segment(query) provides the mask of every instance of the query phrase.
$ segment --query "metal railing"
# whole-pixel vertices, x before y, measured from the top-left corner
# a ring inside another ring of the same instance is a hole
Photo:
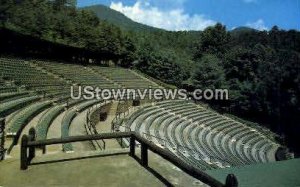
[[[91,115],[98,110],[99,110],[108,103],[106,101],[103,103],[95,105],[87,111],[86,117],[86,121],[85,126],[87,131],[88,131],[87,133],[91,135],[95,134],[99,134],[97,130],[96,125],[92,120],[91,117],[92,119]],[[94,142],[93,145],[96,146],[95,149],[99,148],[101,150],[105,150],[106,148],[106,143],[103,139],[101,140],[102,146],[100,144],[97,140],[91,142]]]
[[[195,178],[212,187],[237,187],[238,185],[237,178],[232,174],[227,175],[226,183],[224,184],[200,170],[192,165],[190,165],[185,162],[177,157],[171,152],[159,147],[150,141],[146,139],[140,135],[134,132],[130,132],[108,133],[95,135],[81,136],[77,136],[62,138],[42,140],[36,140],[36,136],[35,129],[31,128],[28,135],[23,135],[21,143],[21,170],[26,170],[30,164],[31,160],[35,157],[35,151],[36,147],[47,146],[45,145],[62,144],[76,142],[96,140],[112,139],[125,138],[129,138],[130,140],[129,156],[134,158],[144,167],[148,167],[148,150],[149,150],[175,165],[176,166],[186,173]],[[136,151],[136,142],[140,142],[141,152],[141,158],[138,158],[135,153]]]

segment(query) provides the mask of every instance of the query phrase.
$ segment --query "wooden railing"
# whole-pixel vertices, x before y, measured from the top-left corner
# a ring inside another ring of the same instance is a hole
[[[5,134],[4,129],[5,131],[5,120],[6,119],[2,118],[0,120],[0,161],[4,160],[5,154],[5,150],[4,146],[5,140]]]
[[[48,145],[69,143],[86,141],[99,140],[109,139],[128,138],[130,139],[130,144],[129,155],[139,161],[142,166],[148,167],[148,150],[150,150],[154,153],[157,154],[166,160],[170,162],[191,176],[197,179],[210,186],[215,187],[237,187],[238,183],[236,177],[232,174],[227,175],[226,183],[224,184],[212,177],[195,167],[188,164],[179,158],[175,156],[172,152],[166,150],[154,144],[140,135],[134,132],[128,132],[108,133],[95,135],[81,136],[74,136],[70,137],[53,139],[41,140],[36,140],[35,136],[36,136],[34,128],[30,128],[29,135],[23,135],[21,143],[21,170],[26,170],[30,164],[31,160],[35,157],[35,149],[38,147],[42,147]],[[141,152],[141,157],[139,158],[135,155],[136,149],[136,142],[140,142]]]

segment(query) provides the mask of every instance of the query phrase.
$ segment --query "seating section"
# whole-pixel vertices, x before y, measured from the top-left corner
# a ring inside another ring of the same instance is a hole
[[[39,100],[41,98],[38,96],[29,96],[31,97],[27,97],[14,100],[2,103],[1,102],[0,109],[0,117],[4,117],[9,114],[19,109],[28,105],[29,104]]]
[[[48,74],[48,73],[37,68],[33,66],[30,62],[22,60],[5,58],[0,58],[0,70],[2,79],[9,81],[16,86],[22,86],[32,90],[39,90],[39,88],[44,87],[42,88],[49,87],[55,87],[60,86],[60,87],[65,84],[65,82]],[[12,90],[8,92],[14,92],[17,90]]]
[[[102,67],[98,67],[96,66],[92,68],[94,71],[111,80],[115,82],[125,88],[134,89],[145,89],[150,87],[153,88],[158,88],[160,87],[156,84],[138,75],[130,70],[121,68]]]
[[[190,102],[182,101],[165,101],[149,105],[135,112],[126,119],[122,119],[123,124],[119,128],[120,131],[126,131],[126,129],[130,129],[139,133],[156,144],[163,147],[189,163],[198,167],[204,170],[215,168],[222,168],[257,163],[275,161],[275,153],[280,145],[272,141],[267,137],[256,130],[238,122]]]
[[[73,84],[77,84],[85,86],[98,86],[102,88],[114,88],[118,86],[111,81],[104,78],[100,75],[95,73],[89,68],[81,65],[71,64],[55,63],[47,62],[35,61],[35,63],[49,71],[54,73],[65,79]]]
[[[37,102],[19,111],[15,114],[14,115],[11,121],[8,122],[8,130],[7,134],[9,135],[13,135],[15,143],[18,141],[19,136],[21,133],[21,132],[28,122],[32,119],[38,114],[44,110],[51,106],[52,102],[48,100],[47,101]]]
[[[7,93],[0,94],[0,103],[3,103],[9,101],[18,99],[24,97],[28,96],[29,92],[11,92],[13,93],[5,92]]]
[[[11,86],[1,85],[0,90],[0,94],[3,93],[12,93],[17,91],[17,87],[13,86]]]
[[[7,118],[7,134],[15,139],[14,144],[16,144],[22,131],[30,121],[32,119],[37,116],[40,112],[45,111],[45,113],[39,117],[36,127],[37,133],[37,139],[46,139],[49,128],[54,120],[66,109],[69,109],[63,119],[61,126],[62,136],[67,138],[69,126],[73,118],[77,113],[94,104],[97,101],[73,100],[71,98],[70,89],[71,85],[96,86],[102,89],[106,88],[110,89],[123,87],[134,88],[139,88],[143,85],[153,85],[154,88],[156,84],[128,70],[119,68],[98,68],[93,65],[84,66],[80,65],[29,59],[29,60],[14,58],[10,58],[0,57],[0,118]],[[67,147],[70,145],[65,145],[62,147]]]
[[[61,120],[60,130],[62,139],[68,137],[72,121],[78,114],[102,101],[96,100],[71,100],[70,85],[96,86],[102,89],[125,88],[136,89],[159,88],[160,86],[130,70],[121,68],[101,67],[93,65],[79,65],[37,60],[25,60],[13,58],[0,58],[0,118],[6,118],[8,137],[13,137],[13,145],[17,144],[22,132],[32,119],[36,118],[37,139],[42,140],[47,138],[48,131],[54,121]],[[187,101],[165,101],[156,103],[152,103],[140,108],[130,115],[124,115],[125,118],[115,122],[120,131],[126,131],[130,130],[138,132],[154,143],[170,151],[175,155],[190,164],[205,170],[265,162],[275,161],[275,153],[280,145],[274,142],[259,130],[246,125]],[[68,152],[73,150],[72,144],[63,144],[63,151]],[[65,111],[62,120],[57,117]]]
[[[58,115],[64,110],[64,106],[62,105],[56,105],[58,106],[54,106],[47,111],[40,119],[36,127],[36,129],[37,139],[40,140],[47,139],[47,133],[49,128],[51,124]]]

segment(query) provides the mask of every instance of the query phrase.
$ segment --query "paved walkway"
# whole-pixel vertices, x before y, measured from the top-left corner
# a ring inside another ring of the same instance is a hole
[[[152,186],[157,187],[164,186],[163,184],[146,170],[141,167],[135,160],[126,155],[121,155],[119,156],[114,156],[68,161],[45,164],[30,166],[28,170],[22,172],[19,168],[19,160],[8,160],[0,164],[0,186],[11,187],[39,187],[41,186],[46,187],[50,186],[65,187],[79,187],[83,186],[96,187],[102,186],[117,187],[121,186],[128,187]]]
[[[100,122],[96,124],[97,131],[100,133],[110,133],[111,131],[111,124],[113,120],[115,117],[116,111],[118,104],[118,102],[114,101],[112,104],[110,109],[108,113],[107,120],[103,122]],[[120,148],[120,147],[119,143],[115,140],[105,140],[106,146],[106,148],[110,149],[115,148]]]
[[[129,150],[127,149],[119,149],[117,150],[108,150],[100,153],[92,151],[79,152],[75,152],[71,154],[62,153],[56,154],[49,154],[39,157],[34,158],[32,162],[34,164],[29,166],[28,170],[22,171],[19,169],[20,165],[20,161],[16,158],[7,160],[0,162],[0,186],[11,187],[38,187],[42,186],[46,187],[50,186],[67,187],[75,187],[86,186],[95,187],[102,186],[117,187],[121,186],[128,187],[138,187],[143,186],[160,187],[167,186],[153,174],[158,174],[162,176],[170,183],[175,186],[181,187],[185,186],[206,187],[204,184],[189,176],[176,167],[150,151],[149,154],[149,162],[150,170],[145,169],[137,162],[127,154]],[[139,149],[137,149],[137,154],[139,154]],[[124,153],[122,154],[115,154],[117,153]]]
[[[85,110],[77,115],[72,121],[70,126],[69,133],[70,136],[85,135],[87,135],[86,128],[85,130],[86,117],[88,110]],[[90,141],[86,141],[84,142],[80,142],[72,143],[74,152],[75,151],[89,151],[94,150],[92,143]]]

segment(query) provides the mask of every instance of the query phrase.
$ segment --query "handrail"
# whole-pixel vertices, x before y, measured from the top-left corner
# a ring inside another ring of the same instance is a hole
[[[27,145],[29,147],[36,147],[48,145],[61,144],[77,142],[88,141],[95,140],[108,139],[125,138],[129,138],[131,137],[131,133],[123,132],[121,132],[116,134],[114,133],[107,133],[94,135],[72,136],[67,137],[63,138],[56,138],[43,140],[29,141]]]
[[[96,128],[90,124],[85,123],[85,127],[88,135],[99,134]],[[91,141],[95,149],[97,150],[97,148],[101,149],[102,150],[104,149],[105,151],[106,146],[106,142],[103,140],[101,140],[103,144],[103,148],[98,141]]]
[[[86,117],[86,121],[85,126],[91,133],[90,132],[91,136],[93,134],[99,134],[95,126],[95,124],[92,124],[91,117],[92,114],[96,112],[96,111],[101,109],[101,107],[105,106],[111,102],[106,102],[106,101],[105,99],[104,103],[99,104],[95,105],[87,111]],[[104,149],[105,151],[106,145],[106,144],[104,140],[102,138],[101,140],[103,144],[103,147],[101,147],[101,145],[97,142],[99,141],[95,141],[96,145],[101,149]],[[93,143],[94,145],[94,142]]]
[[[160,147],[135,132],[129,132],[107,133],[95,135],[76,136],[43,140],[35,140],[36,133],[34,128],[30,128],[29,135],[23,135],[21,145],[21,170],[26,170],[31,161],[35,156],[35,148],[37,147],[56,144],[72,143],[73,142],[87,141],[105,139],[130,138],[130,150],[129,155],[134,158],[138,160],[139,158],[135,155],[136,141],[140,142],[141,146],[141,158],[139,161],[143,167],[148,167],[148,149],[165,159],[172,163],[186,173],[195,178],[210,186],[215,187],[237,187],[238,183],[236,177],[231,174],[227,176],[226,183],[225,185],[219,181],[205,173],[199,169],[193,166],[188,164],[176,156],[171,152]]]

